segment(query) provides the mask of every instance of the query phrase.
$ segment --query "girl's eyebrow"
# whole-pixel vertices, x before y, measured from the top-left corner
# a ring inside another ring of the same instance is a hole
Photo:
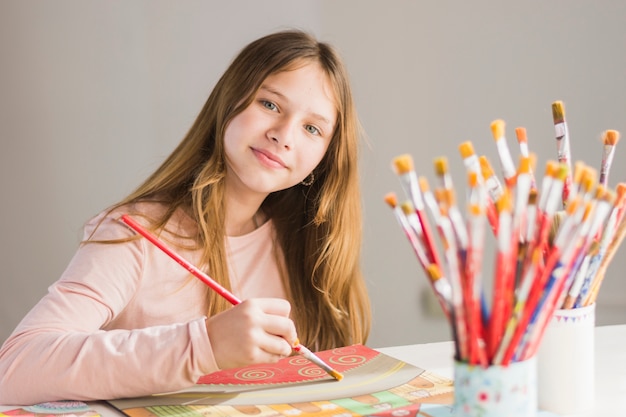
[[[289,102],[289,99],[283,94],[271,87],[266,85],[260,85],[262,86],[258,89],[260,90],[264,90],[270,93],[278,96],[282,99],[288,102]],[[329,126],[333,126],[332,125],[328,118],[325,117],[318,113],[313,112],[309,112],[309,116],[317,120],[322,123],[324,123]]]

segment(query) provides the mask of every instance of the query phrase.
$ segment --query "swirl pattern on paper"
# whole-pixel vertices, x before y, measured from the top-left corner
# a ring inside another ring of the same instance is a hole
[[[234,374],[235,379],[242,381],[258,381],[271,379],[275,377],[275,372],[270,369],[262,368],[253,368],[251,369],[245,368],[240,370]]]

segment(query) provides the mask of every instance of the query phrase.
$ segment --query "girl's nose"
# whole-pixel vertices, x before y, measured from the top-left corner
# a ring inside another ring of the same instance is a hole
[[[278,145],[283,147],[286,149],[291,149],[293,145],[293,137],[295,129],[294,123],[288,121],[284,121],[280,123],[277,123],[268,130],[267,134],[268,138]]]

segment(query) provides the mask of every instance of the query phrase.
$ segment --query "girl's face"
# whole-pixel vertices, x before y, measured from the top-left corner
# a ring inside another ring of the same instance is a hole
[[[232,119],[225,131],[224,143],[227,169],[226,183],[230,190],[240,193],[255,193],[264,195],[291,187],[306,178],[322,159],[330,143],[337,117],[336,105],[328,78],[317,62],[312,62],[293,70],[276,73],[267,77],[254,97],[250,105]]]

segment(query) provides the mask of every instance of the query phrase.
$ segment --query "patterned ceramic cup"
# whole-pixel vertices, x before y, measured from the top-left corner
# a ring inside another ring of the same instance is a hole
[[[479,366],[473,366],[460,362],[454,362],[454,416],[459,417],[535,417],[537,413],[537,384],[536,361],[534,357],[525,361],[512,363],[507,366],[501,366],[493,365],[486,368]]]
[[[540,409],[560,414],[570,414],[586,412],[593,408],[595,391],[594,376],[595,304],[586,307],[570,309],[562,309],[556,310],[545,332],[537,353],[538,369],[538,400]]]

